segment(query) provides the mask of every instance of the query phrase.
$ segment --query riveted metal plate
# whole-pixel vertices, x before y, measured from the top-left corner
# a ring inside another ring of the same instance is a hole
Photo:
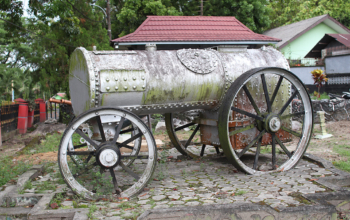
[[[101,92],[115,93],[116,92],[136,92],[145,91],[147,84],[145,83],[147,83],[144,70],[119,70],[115,69],[117,70],[101,70],[100,72],[101,88]]]
[[[211,52],[213,51],[194,49],[182,49],[177,51],[177,57],[186,68],[196,73],[205,74],[211,73],[211,72],[215,70],[218,65],[218,58],[215,53]]]

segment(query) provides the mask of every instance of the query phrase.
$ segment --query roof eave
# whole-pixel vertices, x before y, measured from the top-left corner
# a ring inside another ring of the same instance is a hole
[[[215,44],[237,44],[241,45],[246,44],[270,44],[268,43],[275,44],[279,42],[277,41],[147,41],[143,42],[114,42],[117,43],[119,45],[145,45],[149,43],[152,43],[160,45],[163,44]]]

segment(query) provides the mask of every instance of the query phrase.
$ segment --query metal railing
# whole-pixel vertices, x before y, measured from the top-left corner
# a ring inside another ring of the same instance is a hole
[[[305,58],[301,59],[288,59],[289,64],[291,67],[306,66],[323,66],[324,64],[322,60],[320,59],[308,58]]]
[[[1,131],[2,133],[6,133],[17,129],[18,119],[18,111],[19,105],[17,104],[11,104],[7,105],[2,105],[0,109],[1,125]]]
[[[46,104],[46,119],[54,119],[58,120],[59,118],[60,105],[57,103],[55,103],[47,101]]]

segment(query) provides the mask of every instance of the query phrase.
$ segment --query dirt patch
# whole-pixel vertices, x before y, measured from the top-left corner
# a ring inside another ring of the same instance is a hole
[[[41,153],[29,155],[23,155],[13,158],[16,160],[27,162],[31,162],[31,163],[36,165],[37,164],[41,164],[47,162],[57,162],[57,158],[58,158],[57,152],[47,152],[45,153]]]
[[[309,148],[308,148],[307,152],[330,161],[342,160],[342,156],[334,152],[333,148],[338,145],[348,145],[350,142],[350,121],[340,121],[336,122],[327,122],[326,127],[327,133],[334,136],[329,138],[323,139],[317,139],[313,138],[310,142]],[[321,133],[321,129],[319,124],[314,124],[314,136]]]

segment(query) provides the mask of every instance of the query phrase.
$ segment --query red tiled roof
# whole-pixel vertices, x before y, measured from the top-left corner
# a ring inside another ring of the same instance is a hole
[[[207,41],[259,41],[276,42],[281,40],[279,39],[255,33],[240,22],[234,17],[224,17],[202,16],[148,16],[147,18],[136,31],[128,35],[112,40],[112,42],[179,42],[198,41],[202,42]]]

